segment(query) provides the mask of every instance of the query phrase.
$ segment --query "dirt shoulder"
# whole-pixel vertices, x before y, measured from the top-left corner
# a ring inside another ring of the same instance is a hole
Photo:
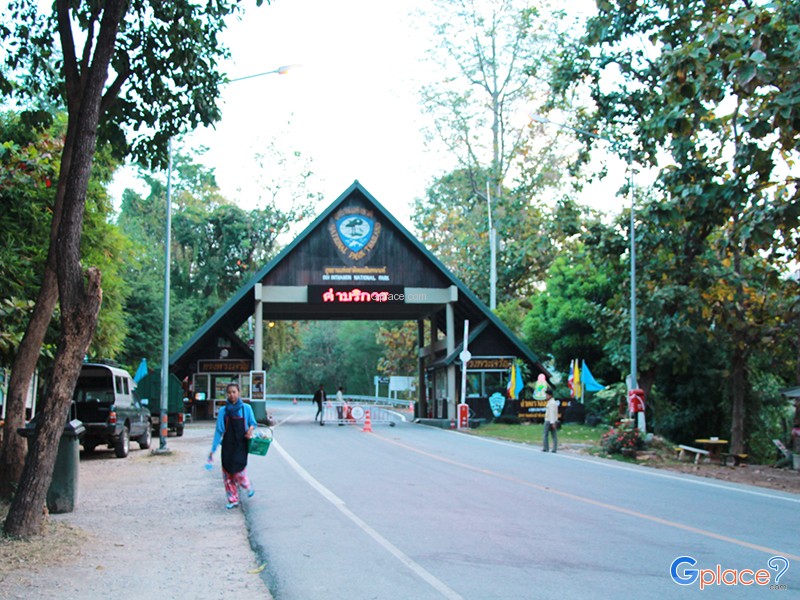
[[[100,448],[92,455],[81,456],[77,504],[74,512],[48,517],[46,534],[27,541],[14,541],[0,537],[0,598],[80,598],[88,600],[115,597],[146,597],[227,598],[246,594],[255,598],[272,598],[257,572],[259,566],[250,547],[244,516],[241,510],[227,511],[218,463],[211,473],[202,468],[212,440],[213,423],[199,423],[186,426],[184,436],[168,438],[169,455],[156,455],[132,442],[130,455],[124,459],[114,459],[113,452]]]
[[[702,462],[696,465],[692,462],[682,462],[675,459],[672,455],[672,451],[638,452],[636,461],[629,461],[648,467],[677,472],[734,483],[743,484],[793,493],[800,494],[800,472],[789,468],[774,468],[768,465],[755,465],[725,466],[714,463]],[[583,445],[563,444],[561,450],[597,454],[597,450],[593,450]]]
[[[744,465],[736,467],[711,464],[701,464],[697,465],[670,461],[669,463],[657,464],[651,464],[652,467],[735,483],[750,485],[793,493],[800,494],[800,472],[786,468],[774,468],[763,465]]]

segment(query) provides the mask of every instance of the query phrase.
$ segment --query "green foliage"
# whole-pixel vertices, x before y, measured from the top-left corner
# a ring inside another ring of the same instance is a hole
[[[339,335],[345,347],[344,354],[340,359],[342,368],[338,377],[337,386],[342,385],[347,393],[363,395],[370,395],[374,394],[373,378],[379,371],[378,365],[384,348],[378,342],[378,333],[381,323],[368,321],[346,321],[341,323]]]
[[[537,284],[541,282],[562,238],[546,217],[551,208],[540,198],[542,191],[560,180],[552,145],[539,145],[527,134],[528,124],[518,116],[548,94],[545,85],[556,49],[556,30],[562,23],[564,14],[547,1],[522,8],[512,0],[484,4],[451,0],[436,0],[422,9],[431,28],[430,58],[447,76],[422,88],[422,104],[431,121],[427,130],[429,146],[440,146],[456,161],[451,171],[435,181],[424,200],[415,202],[413,220],[420,239],[451,271],[488,304],[490,299],[490,274],[489,211],[497,236],[497,304],[505,303],[531,294]]]
[[[591,416],[599,420],[599,424],[609,425],[615,423],[624,415],[627,410],[627,392],[625,384],[620,382],[607,385],[604,389],[594,393],[586,395],[585,402],[585,409],[587,417]]]
[[[7,368],[13,361],[13,357],[25,331],[25,327],[35,304],[32,300],[22,300],[12,297],[0,299],[0,319],[4,324],[0,334],[0,365]]]
[[[611,279],[600,261],[594,262],[589,254],[581,247],[577,247],[571,254],[556,258],[549,271],[546,289],[534,295],[532,299],[533,307],[524,320],[523,327],[524,338],[527,344],[541,353],[551,356],[557,366],[562,366],[565,371],[572,359],[580,358],[592,365],[592,370],[596,377],[608,380],[618,379],[618,372],[606,362],[601,340],[596,334],[595,324],[600,320],[600,313],[616,290],[610,283]]]
[[[64,118],[39,111],[27,112],[4,112],[0,117],[0,161],[3,167],[0,173],[0,201],[6,209],[0,212],[0,228],[4,233],[4,243],[0,249],[0,299],[8,312],[4,321],[2,364],[10,366],[28,323],[32,304],[36,299],[47,254],[55,189],[63,144]],[[127,288],[121,278],[120,267],[126,247],[123,235],[108,221],[112,210],[105,189],[115,166],[107,147],[102,147],[97,153],[87,194],[81,249],[83,264],[99,267],[103,276],[104,295],[96,333],[90,351],[97,356],[113,357],[120,348],[126,331],[122,309]],[[44,356],[52,356],[56,341],[56,333],[53,329],[45,339]]]
[[[377,325],[373,323],[355,322],[322,321],[299,323],[297,346],[290,352],[282,354],[268,375],[270,393],[313,393],[322,382],[327,392],[332,395],[341,384],[347,394],[370,395],[374,393],[373,381],[380,352],[375,340]]]
[[[729,3],[652,0],[638,3],[604,0],[579,43],[566,44],[553,78],[556,94],[572,95],[584,83],[592,102],[590,110],[578,111],[576,125],[587,131],[605,131],[620,141],[620,152],[630,147],[636,162],[659,167],[659,158],[668,152],[670,161],[662,166],[657,183],[658,194],[637,203],[636,241],[639,258],[639,313],[640,381],[658,391],[658,425],[685,436],[700,427],[730,428],[733,448],[741,447],[761,425],[747,419],[758,399],[750,378],[761,355],[795,343],[798,318],[797,283],[785,277],[798,253],[799,190],[791,171],[800,151],[800,76],[791,66],[799,61],[800,6],[795,2]],[[609,305],[600,334],[608,339],[607,353],[614,364],[624,365],[623,302]],[[623,244],[599,246],[609,264],[624,253]],[[615,65],[614,87],[608,86],[610,65]],[[587,146],[595,141],[584,135]]]
[[[387,323],[380,326],[377,331],[376,340],[382,350],[382,355],[377,364],[377,372],[389,376],[393,375],[406,376],[417,374],[418,365],[415,350],[418,344],[418,335],[416,322],[408,321],[403,323]]]
[[[485,189],[481,190],[488,174],[458,170],[439,177],[428,190],[426,198],[415,200],[412,218],[418,237],[439,260],[471,289],[488,304],[489,300],[491,255],[489,241],[488,212]],[[497,250],[496,259],[498,304],[531,294],[557,252],[558,231],[550,228],[543,207],[531,201],[527,191],[502,188],[502,195],[492,191],[492,205],[493,224],[497,233]]]
[[[639,429],[621,425],[611,428],[602,435],[600,442],[601,447],[606,454],[614,454],[623,453],[623,451],[634,451],[643,449],[646,445]]]
[[[234,0],[199,3],[188,0],[166,2],[147,0],[131,0],[113,46],[112,72],[104,102],[104,112],[100,126],[100,139],[112,143],[118,159],[131,152],[140,163],[162,166],[167,164],[167,140],[200,125],[209,126],[219,119],[220,111],[216,103],[226,79],[219,71],[220,62],[230,54],[219,40],[226,27],[226,19],[243,11],[241,3]],[[49,13],[40,11],[38,3],[31,0],[11,0],[0,24],[0,38],[3,42],[6,71],[0,79],[0,91],[23,100],[29,98],[63,100],[65,90],[55,10]],[[69,26],[77,31],[88,32],[87,56],[96,49],[104,7],[94,2],[71,2],[69,6]],[[78,70],[84,65],[73,65]]]
[[[172,230],[170,300],[170,344],[172,351],[183,343],[258,270],[280,251],[279,238],[310,213],[313,198],[294,201],[279,195],[259,209],[245,211],[221,196],[212,170],[197,162],[197,154],[185,154],[179,151],[175,154],[172,181]],[[162,341],[165,240],[166,186],[163,177],[143,172],[142,177],[151,191],[144,197],[129,189],[124,192],[117,223],[131,239],[131,257],[126,266],[126,279],[132,289],[125,312],[130,332],[125,344],[124,363],[135,364],[144,357],[156,365],[160,362]],[[265,359],[269,363],[277,361],[277,347],[265,348]],[[282,334],[287,331],[282,326],[276,331]],[[266,345],[271,338],[265,336]]]

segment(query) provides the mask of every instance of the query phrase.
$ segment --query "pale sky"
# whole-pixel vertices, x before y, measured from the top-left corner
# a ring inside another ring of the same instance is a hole
[[[223,118],[214,129],[196,131],[186,139],[187,143],[211,148],[202,161],[214,169],[224,195],[246,209],[257,206],[253,155],[262,152],[272,137],[288,153],[299,151],[310,161],[324,199],[320,211],[337,197],[356,179],[408,227],[412,199],[422,195],[435,172],[434,159],[425,156],[416,81],[424,78],[419,60],[425,45],[416,34],[407,13],[413,2],[377,2],[373,0],[277,0],[257,8],[249,1],[242,22],[231,22],[225,39],[233,56],[226,69],[231,79],[268,71],[284,65],[301,65],[284,75],[267,75],[229,84],[223,95]],[[114,191],[115,196],[125,189],[121,179]],[[280,173],[267,173],[266,177],[279,177]]]
[[[423,121],[418,94],[419,86],[436,75],[422,58],[429,44],[409,13],[415,8],[426,4],[425,0],[390,2],[371,0],[277,0],[256,8],[254,0],[242,4],[247,7],[241,22],[231,21],[225,39],[233,56],[225,68],[230,79],[261,73],[286,65],[301,65],[285,75],[274,74],[230,83],[222,95],[223,118],[214,129],[200,130],[185,138],[185,144],[210,148],[202,162],[214,169],[223,194],[246,210],[258,206],[258,179],[281,177],[277,170],[259,175],[254,155],[264,151],[271,138],[288,154],[298,150],[309,160],[316,179],[312,191],[322,191],[321,210],[336,198],[356,179],[409,229],[412,201],[422,196],[432,180],[454,166],[447,155],[427,153],[421,129]],[[117,201],[132,181],[129,172],[121,175],[111,190]],[[593,2],[581,0],[570,5],[575,9],[582,5],[584,13]],[[619,182],[605,183],[604,190],[616,190]],[[619,208],[619,199],[609,198]]]

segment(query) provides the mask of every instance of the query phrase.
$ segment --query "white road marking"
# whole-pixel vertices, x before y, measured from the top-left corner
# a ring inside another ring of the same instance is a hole
[[[408,568],[447,598],[451,600],[463,600],[463,597],[446,585],[404,553],[346,507],[345,502],[318,481],[288,454],[277,441],[273,441],[272,445],[282,456],[297,474],[356,525]]]

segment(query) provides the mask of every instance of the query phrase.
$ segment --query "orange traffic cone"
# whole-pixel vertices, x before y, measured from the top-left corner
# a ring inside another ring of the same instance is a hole
[[[365,413],[363,431],[366,432],[372,432],[371,423],[371,411],[368,409],[366,409]]]

